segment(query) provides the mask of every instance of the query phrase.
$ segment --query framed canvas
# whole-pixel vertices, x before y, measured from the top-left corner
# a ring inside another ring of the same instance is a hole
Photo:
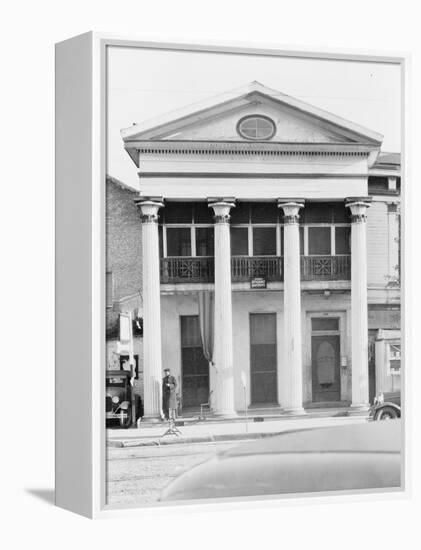
[[[405,213],[409,190],[405,133],[408,56],[330,51],[308,51],[261,45],[157,43],[89,33],[58,43],[56,51],[56,505],[89,517],[111,516],[128,509],[182,505],[225,506],[247,502],[304,498],[343,499],[397,498],[408,490],[407,422],[410,417],[406,352]]]

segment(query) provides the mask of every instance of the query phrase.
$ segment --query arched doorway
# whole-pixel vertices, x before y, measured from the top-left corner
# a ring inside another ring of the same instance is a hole
[[[340,378],[340,349],[339,318],[322,318],[320,319],[312,319],[312,390],[313,402],[331,402],[340,401],[341,397]]]

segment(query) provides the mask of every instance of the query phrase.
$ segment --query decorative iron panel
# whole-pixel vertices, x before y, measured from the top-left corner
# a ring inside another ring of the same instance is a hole
[[[178,257],[176,258],[165,258],[161,259],[161,283],[185,283],[214,282],[214,257]]]
[[[301,280],[327,280],[331,281],[340,280],[350,280],[351,276],[351,255],[338,255],[336,256],[301,256]]]

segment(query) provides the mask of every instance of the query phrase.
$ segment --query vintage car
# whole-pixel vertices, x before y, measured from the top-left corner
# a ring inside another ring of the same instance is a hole
[[[124,370],[108,370],[106,373],[106,418],[107,424],[117,420],[122,428],[127,428],[132,424],[133,410],[133,396],[135,403],[135,416],[136,420],[143,416],[143,409],[142,402],[139,395],[134,395],[132,386],[130,385],[131,372]]]
[[[359,490],[381,488],[399,488],[401,484],[401,421],[397,419],[386,423],[369,422],[310,429],[298,429],[278,435],[240,444],[190,469],[171,482],[160,495],[160,501],[168,501],[270,495]]]
[[[401,417],[401,395],[400,391],[396,392],[381,393],[376,396],[374,400],[374,403],[370,410],[370,416],[372,416],[373,420],[387,420]]]

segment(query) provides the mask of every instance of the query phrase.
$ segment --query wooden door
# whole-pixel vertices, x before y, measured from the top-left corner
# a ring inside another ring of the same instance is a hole
[[[250,344],[251,348],[250,367],[251,391],[251,402],[262,404],[273,404],[277,403],[277,355],[276,332],[276,314],[272,313],[264,314],[250,314]]]
[[[203,354],[200,335],[199,316],[181,316],[181,338],[182,372],[182,405],[183,409],[191,407],[198,407],[203,403],[207,403],[209,398],[209,365]]]
[[[313,402],[319,402],[340,401],[340,335],[321,335],[319,336],[312,336],[312,384]]]

